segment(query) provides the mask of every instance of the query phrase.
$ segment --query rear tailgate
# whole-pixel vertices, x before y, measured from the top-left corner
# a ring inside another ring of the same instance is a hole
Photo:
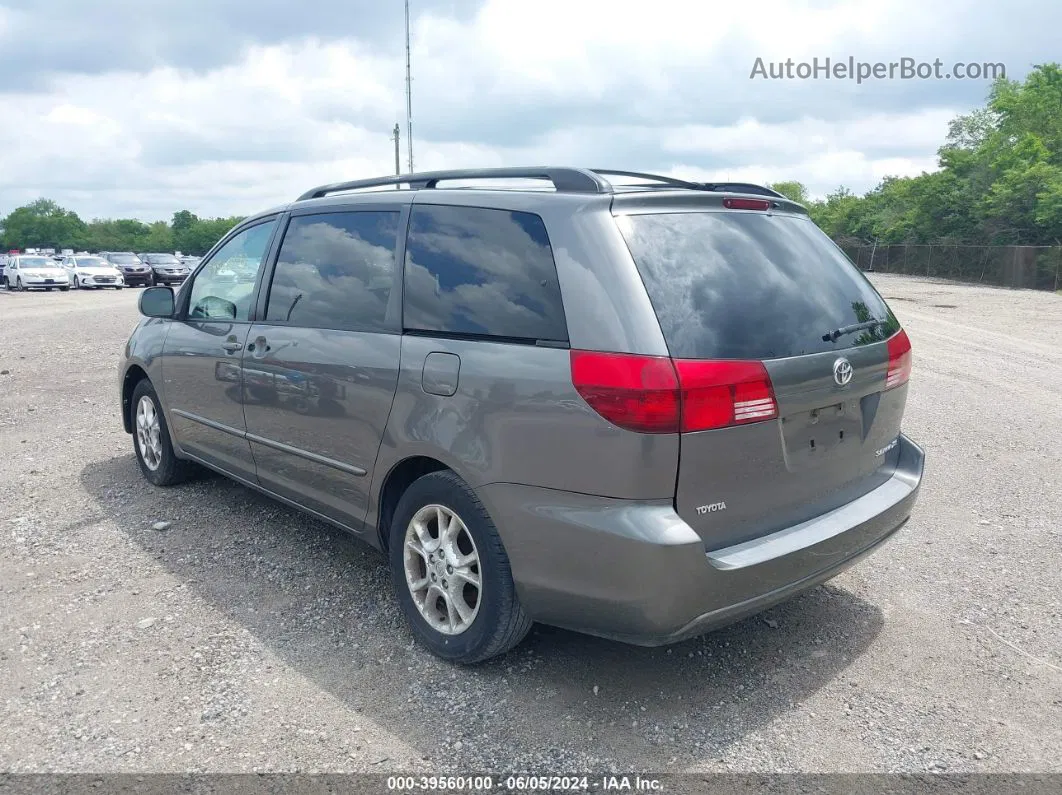
[[[905,376],[886,390],[890,353],[904,336],[894,315],[866,279],[806,215],[788,211],[702,210],[630,213],[617,218],[648,291],[680,375],[686,361],[741,361],[766,371],[773,393],[751,393],[754,399],[743,403],[741,387],[731,393],[736,404],[728,419],[681,435],[675,510],[702,536],[709,550],[735,544],[811,518],[861,496],[887,480],[892,472],[907,389]]]

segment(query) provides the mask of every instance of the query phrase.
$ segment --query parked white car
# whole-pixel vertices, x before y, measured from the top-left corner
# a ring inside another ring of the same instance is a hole
[[[48,256],[34,255],[20,255],[12,258],[5,267],[5,279],[8,290],[43,289],[49,291],[56,289],[63,291],[69,290],[70,284],[66,270]]]
[[[104,287],[122,289],[125,285],[121,272],[113,265],[101,257],[89,255],[66,256],[63,260],[62,265],[75,289],[88,288],[98,289]]]

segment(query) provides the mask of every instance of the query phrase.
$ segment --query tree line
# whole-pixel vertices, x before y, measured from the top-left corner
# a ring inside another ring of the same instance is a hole
[[[72,249],[79,251],[181,252],[185,254],[202,255],[230,229],[241,220],[241,216],[222,218],[201,218],[187,210],[176,212],[170,222],[162,221],[147,223],[134,219],[97,219],[85,222],[75,212],[63,208],[51,200],[42,198],[18,208],[0,220],[0,251],[30,248]]]
[[[1062,245],[1062,70],[1057,63],[1036,66],[1022,82],[1000,79],[993,84],[985,106],[951,120],[945,143],[938,149],[938,170],[913,177],[886,177],[877,187],[861,196],[842,186],[820,200],[809,201],[805,187],[800,182],[782,182],[771,187],[808,206],[813,219],[834,239],[870,243],[920,243],[986,245]]]

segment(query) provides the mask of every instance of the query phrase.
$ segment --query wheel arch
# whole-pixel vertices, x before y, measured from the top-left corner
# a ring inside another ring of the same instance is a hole
[[[122,388],[122,414],[123,426],[126,433],[133,433],[132,412],[132,397],[137,386],[141,381],[149,378],[146,371],[139,364],[131,364],[124,374]]]
[[[451,471],[460,478],[460,474],[438,459],[427,455],[414,455],[405,458],[393,465],[383,479],[377,502],[378,508],[376,524],[377,540],[380,549],[386,552],[389,546],[390,526],[396,508],[402,496],[412,483],[424,475],[440,471]]]

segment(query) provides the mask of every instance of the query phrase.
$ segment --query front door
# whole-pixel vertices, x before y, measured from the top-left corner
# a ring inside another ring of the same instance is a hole
[[[369,211],[322,212],[293,216],[284,235],[268,292],[259,299],[265,311],[251,328],[243,355],[244,403],[247,432],[261,486],[358,531],[366,514],[371,476],[397,385],[401,344],[396,255],[402,208],[374,208]]]
[[[204,462],[252,483],[256,482],[254,462],[246,439],[241,392],[240,360],[250,327],[250,316],[255,297],[257,280],[276,225],[274,218],[241,231],[229,239],[197,273],[190,287],[186,305],[179,308],[179,319],[172,322],[162,351],[163,401],[167,408],[170,428],[181,450]]]

